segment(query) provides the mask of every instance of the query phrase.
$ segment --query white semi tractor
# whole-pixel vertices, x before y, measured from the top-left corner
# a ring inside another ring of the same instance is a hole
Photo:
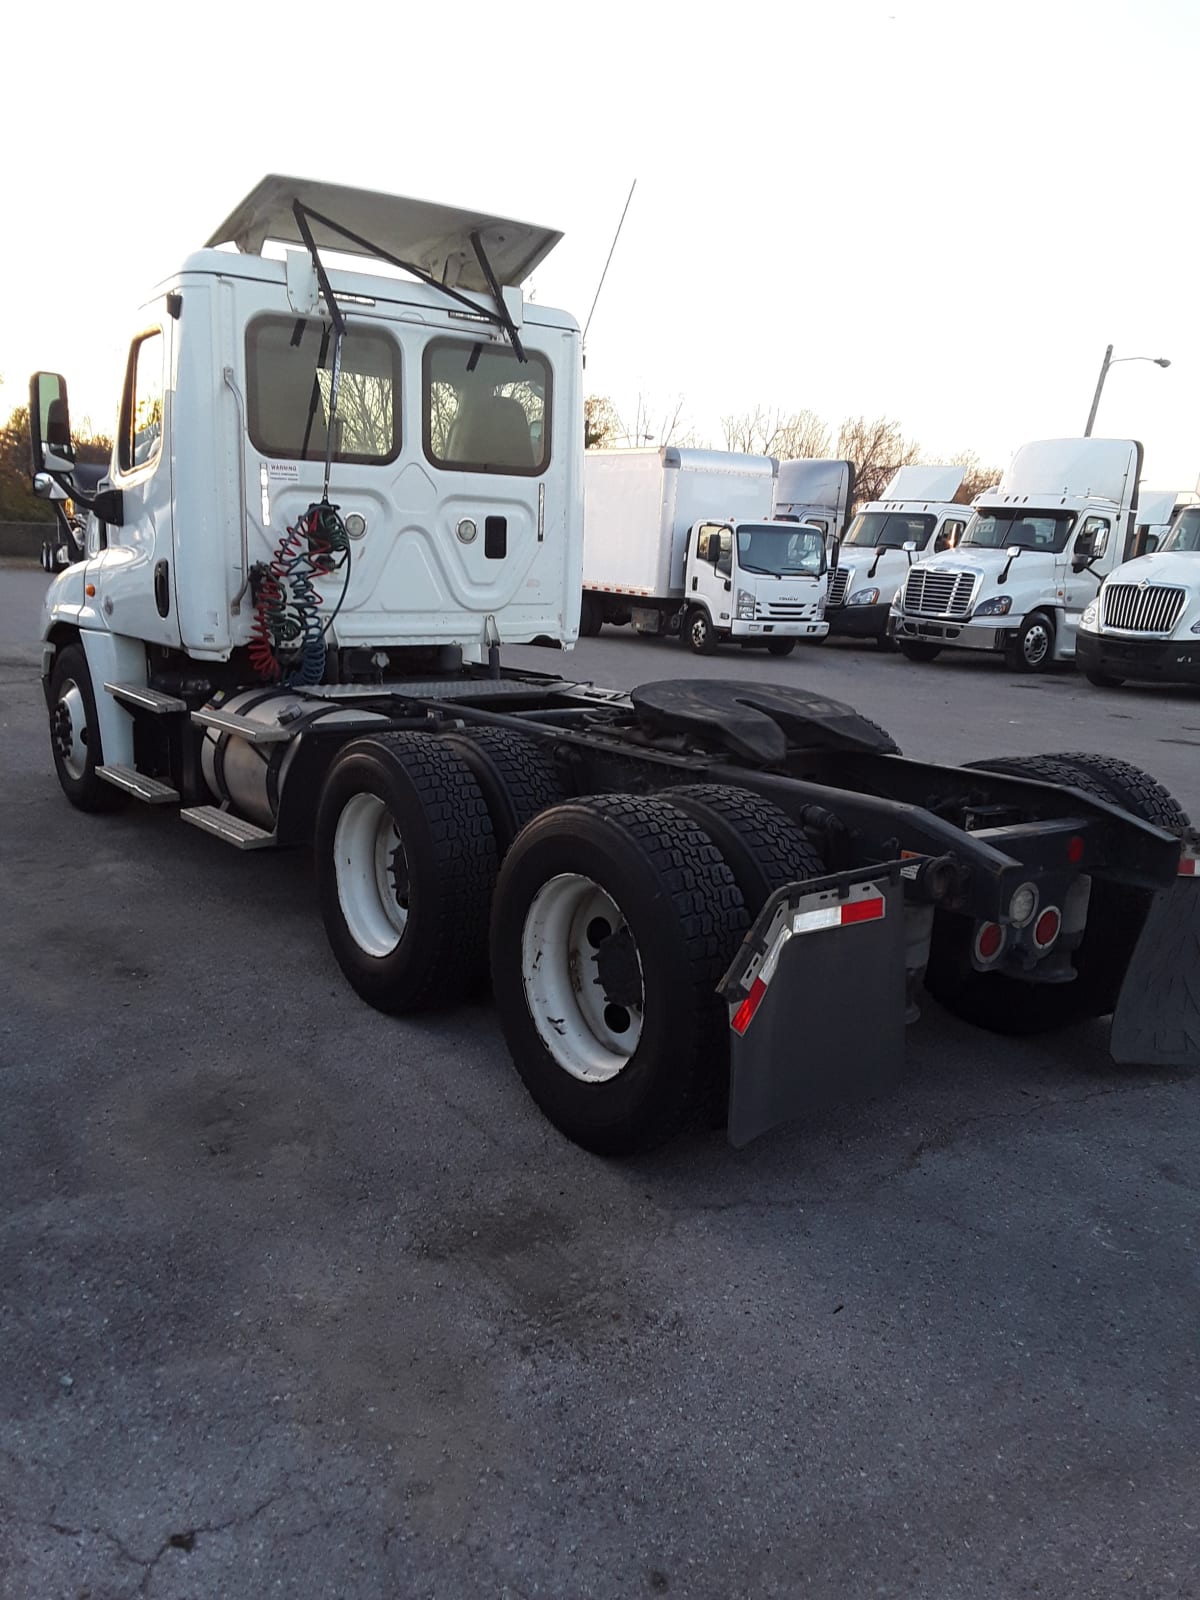
[[[957,548],[914,562],[893,598],[888,630],[901,652],[913,661],[932,661],[945,650],[971,649],[1000,655],[1011,671],[1042,672],[1056,662],[1073,661],[1080,618],[1097,594],[1104,577],[1124,558],[1133,535],[1143,447],[1136,441],[1084,438],[1035,441],[1020,447],[997,487],[976,497],[973,514]]]
[[[636,633],[658,635],[677,632],[694,652],[708,655],[722,642],[763,646],[773,655],[790,654],[798,640],[824,637],[825,535],[815,525],[774,522],[776,460],[742,453],[667,447],[660,449],[593,450],[585,453],[584,572],[580,632],[594,636],[605,622],[631,622]]]
[[[1107,577],[1080,620],[1076,659],[1092,685],[1103,688],[1117,688],[1128,680],[1200,685],[1200,505],[1185,505],[1177,511],[1167,533],[1154,551],[1119,566]]]
[[[898,585],[903,583],[917,552],[925,556],[956,548],[971,515],[970,508],[953,501],[965,475],[965,468],[955,465],[909,465],[898,468],[878,500],[862,505],[846,533],[834,568],[830,575],[826,606],[830,635],[874,640],[879,647],[891,648],[888,627],[892,598]]]
[[[618,693],[501,661],[509,642],[575,643],[583,572],[583,415],[579,327],[570,315],[526,300],[519,286],[559,235],[488,214],[288,178],[266,178],[146,300],[131,332],[111,470],[94,496],[75,485],[66,382],[56,373],[33,376],[30,415],[34,468],[89,502],[87,551],[49,583],[42,620],[43,678],[54,767],[68,800],[90,812],[131,800],[165,809],[237,850],[311,846],[326,937],[347,982],[369,1003],[392,1014],[452,1003],[490,976],[504,1038],[526,1087],[553,1124],[586,1148],[612,1154],[643,1148],[719,1110],[738,1144],[787,1117],[895,1083],[902,1065],[904,1024],[921,983],[959,1015],[995,1031],[1036,1031],[1112,1012],[1111,1051],[1123,1062],[1200,1063],[1200,1016],[1180,964],[1200,918],[1199,843],[1177,805],[1142,773],[1104,757],[993,758],[971,769],[906,760],[886,733],[836,701],[778,684],[691,678]],[[360,256],[362,269],[333,270],[328,251]]]
[[[850,461],[812,458],[779,461],[775,479],[774,515],[776,519],[806,523],[819,528],[825,536],[827,548],[832,556],[836,542],[842,537],[853,505],[856,473],[854,464]]]

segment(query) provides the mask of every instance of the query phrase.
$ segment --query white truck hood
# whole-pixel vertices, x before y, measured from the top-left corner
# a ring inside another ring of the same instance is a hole
[[[1119,565],[1107,578],[1109,584],[1137,584],[1143,581],[1155,585],[1177,586],[1200,591],[1200,551],[1159,551]]]

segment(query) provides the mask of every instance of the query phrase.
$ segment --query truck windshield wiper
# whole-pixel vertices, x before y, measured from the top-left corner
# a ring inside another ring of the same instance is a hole
[[[772,569],[768,569],[753,565],[743,560],[739,560],[739,567],[745,571],[759,573],[765,575],[779,576],[782,575]]]

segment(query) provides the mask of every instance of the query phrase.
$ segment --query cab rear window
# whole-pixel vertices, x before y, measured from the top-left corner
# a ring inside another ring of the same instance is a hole
[[[540,475],[549,463],[551,427],[551,376],[548,362],[531,351],[523,363],[510,348],[442,338],[427,345],[423,360],[423,429],[425,454],[433,465],[450,470],[525,475]]]
[[[316,319],[264,317],[251,322],[246,331],[247,419],[252,444],[263,454],[277,459],[324,461],[327,449],[334,338],[332,328]],[[333,461],[358,464],[386,463],[396,459],[400,451],[400,404],[401,359],[398,345],[385,333],[351,325],[343,341]]]

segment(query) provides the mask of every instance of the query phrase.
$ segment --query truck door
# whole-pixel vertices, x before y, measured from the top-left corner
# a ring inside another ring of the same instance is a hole
[[[1111,568],[1112,520],[1106,515],[1092,514],[1085,517],[1069,548],[1071,554],[1063,579],[1065,609],[1069,627],[1073,628],[1080,614],[1097,595],[1102,577]],[[1080,559],[1086,554],[1090,564],[1080,568]]]
[[[178,647],[181,635],[176,613],[172,539],[172,462],[169,383],[172,321],[164,316],[148,323],[133,340],[129,349],[111,475],[113,486],[122,491],[123,515],[120,525],[107,525],[105,545],[89,568],[89,580],[96,585],[96,604],[111,632]]]
[[[733,536],[730,526],[714,523],[705,523],[697,526],[694,553],[690,552],[685,594],[688,604],[703,603],[717,625],[727,624],[732,612],[731,600],[733,553]]]

